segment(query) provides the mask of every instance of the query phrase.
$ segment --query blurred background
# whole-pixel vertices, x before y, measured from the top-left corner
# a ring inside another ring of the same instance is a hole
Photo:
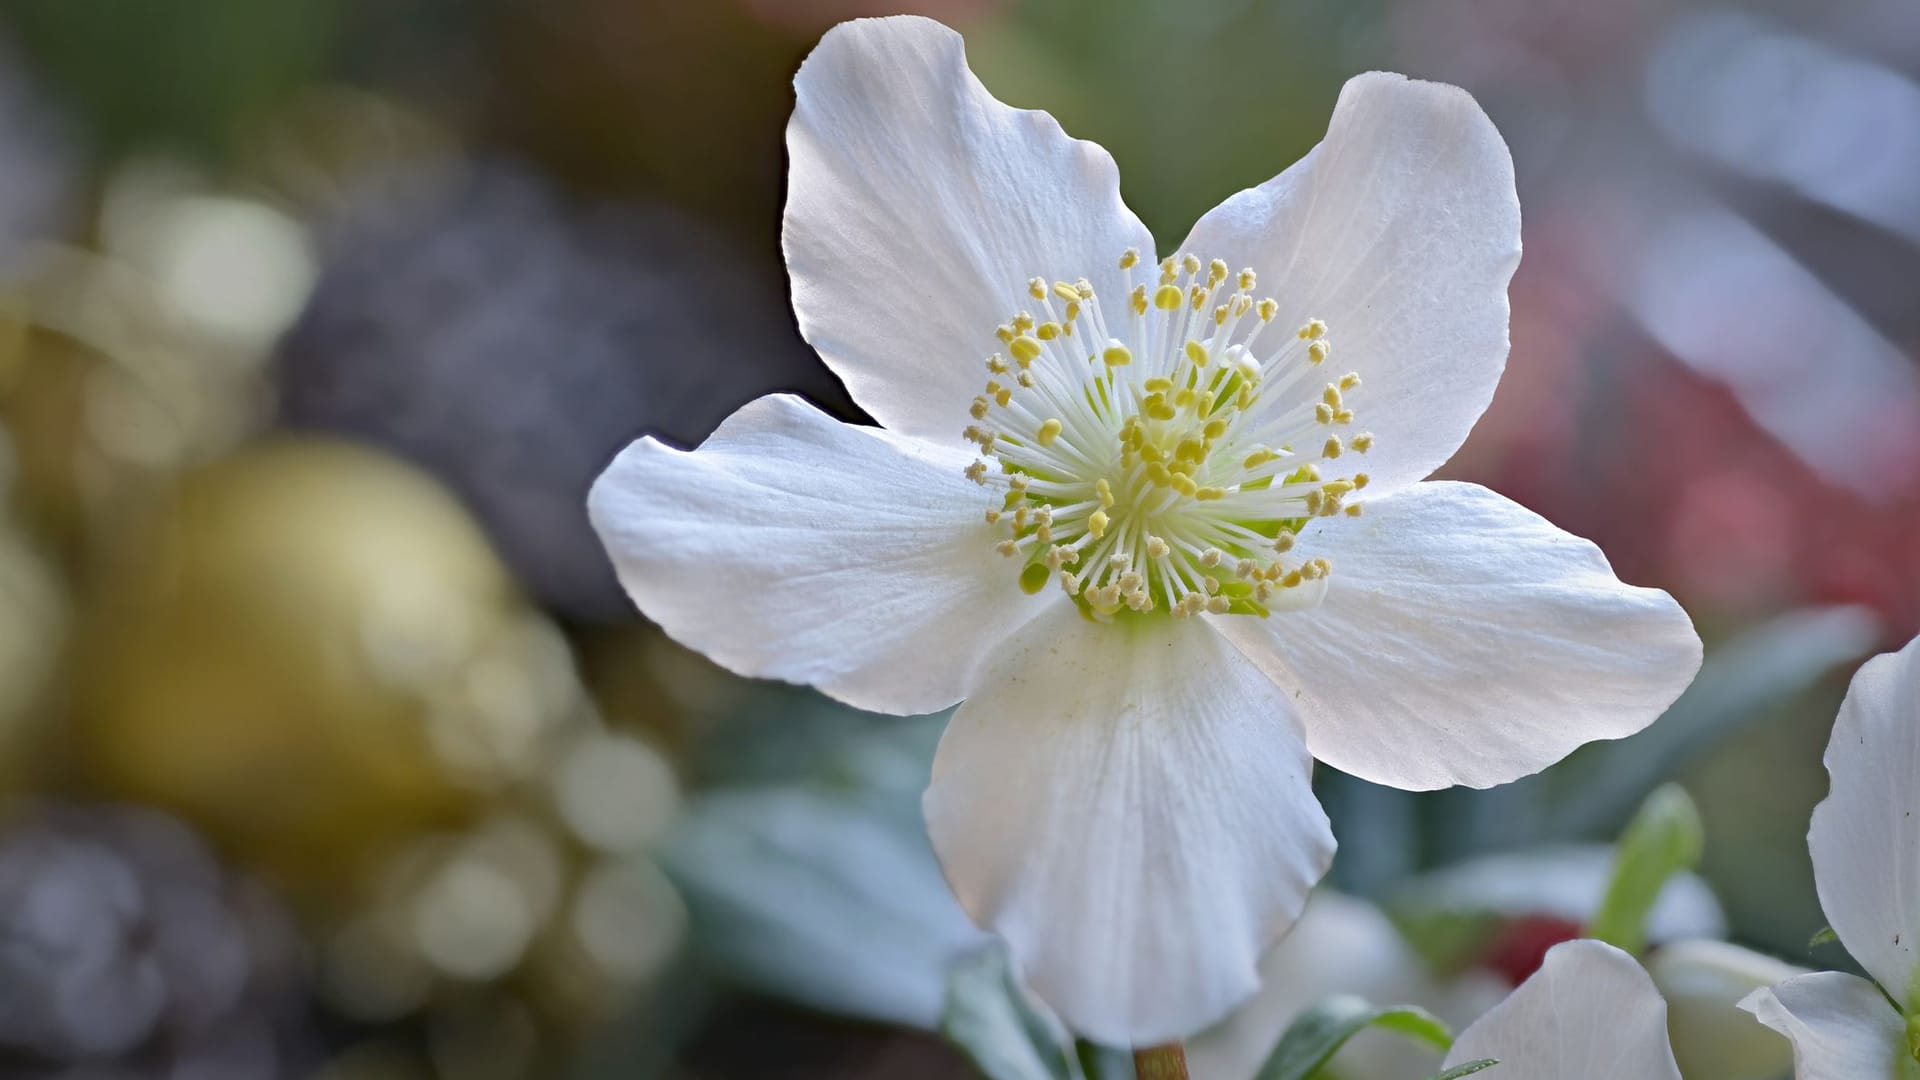
[[[777,243],[791,74],[820,33],[842,18],[912,9],[959,27],[988,88],[1112,149],[1131,204],[1168,247],[1213,203],[1280,170],[1317,141],[1345,76],[1381,67],[1469,87],[1512,144],[1526,221],[1507,379],[1447,475],[1488,484],[1601,545],[1625,580],[1672,590],[1708,642],[1704,676],[1661,725],[1505,789],[1410,796],[1321,770],[1317,783],[1343,844],[1312,941],[1270,963],[1274,994],[1215,1041],[1271,1044],[1290,1005],[1363,975],[1466,1019],[1578,927],[1606,878],[1606,844],[1658,783],[1677,780],[1701,807],[1707,852],[1652,936],[1728,938],[1810,967],[1847,964],[1820,929],[1804,838],[1829,724],[1854,663],[1920,630],[1920,12],[1909,0],[1341,0],[702,0],[0,0],[0,1076],[31,1078],[969,1077],[976,1066],[933,1033],[965,995],[1003,981],[940,883],[916,810],[941,720],[868,718],[796,689],[738,681],[661,639],[622,597],[583,516],[586,486],[617,449],[644,432],[691,444],[755,395],[794,389],[853,419],[855,408],[795,333]]]

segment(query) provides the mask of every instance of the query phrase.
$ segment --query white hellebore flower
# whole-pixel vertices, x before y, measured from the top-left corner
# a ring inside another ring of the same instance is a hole
[[[882,428],[844,426],[788,395],[750,402],[691,453],[640,439],[594,485],[590,511],[630,595],[668,634],[738,672],[811,684],[854,706],[905,715],[962,704],[941,742],[923,809],[947,878],[972,918],[1004,937],[1025,979],[1081,1035],[1123,1047],[1189,1036],[1254,992],[1259,958],[1294,921],[1334,847],[1309,783],[1312,756],[1367,779],[1407,788],[1500,784],[1541,769],[1584,742],[1639,731],[1679,693],[1697,668],[1700,645],[1685,614],[1663,593],[1621,585],[1597,549],[1481,487],[1419,481],[1450,456],[1489,401],[1508,351],[1506,285],[1520,255],[1518,208],[1505,144],[1466,92],[1377,73],[1346,86],[1323,144],[1286,172],[1207,213],[1175,255],[1156,262],[1151,235],[1122,202],[1111,156],[1064,134],[1052,117],[999,104],[969,72],[959,36],[925,18],[849,22],[828,33],[797,75],[784,243],[800,329]]]
[[[1606,943],[1584,939],[1561,943],[1548,952],[1541,968],[1502,1002],[1461,1033],[1444,1062],[1446,1068],[1491,1057],[1502,1064],[1486,1074],[1537,1080],[1680,1080],[1681,1075],[1668,1041],[1666,1004],[1651,977],[1630,955]]]
[[[1920,1076],[1920,886],[1920,638],[1897,653],[1873,657],[1858,670],[1838,714],[1824,761],[1832,782],[1829,796],[1814,809],[1808,839],[1822,908],[1839,939],[1875,982],[1840,972],[1807,973],[1754,993],[1741,1005],[1793,1042],[1796,1074],[1801,1080],[1890,1080]]]

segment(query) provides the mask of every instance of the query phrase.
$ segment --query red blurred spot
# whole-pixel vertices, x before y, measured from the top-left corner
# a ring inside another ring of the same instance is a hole
[[[1536,915],[1518,917],[1506,921],[1496,932],[1480,962],[1480,966],[1503,977],[1513,986],[1517,986],[1539,969],[1548,951],[1557,944],[1581,937],[1582,931],[1580,924],[1559,917]]]

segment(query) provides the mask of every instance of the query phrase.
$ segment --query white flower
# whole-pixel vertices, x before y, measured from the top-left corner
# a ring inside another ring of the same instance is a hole
[[[1562,942],[1549,951],[1541,968],[1501,1003],[1460,1034],[1445,1061],[1445,1068],[1490,1057],[1502,1063],[1486,1074],[1535,1080],[1680,1080],[1681,1075],[1668,1042],[1666,1005],[1649,974],[1627,953],[1596,940]]]
[[[1654,949],[1645,965],[1669,1007],[1669,1030],[1675,1057],[1685,1077],[1718,1080],[1778,1080],[1793,1067],[1788,1044],[1760,1025],[1739,1007],[1742,1000],[1758,989],[1804,973],[1804,969],[1725,941],[1699,939],[1679,941]]]
[[[1080,1034],[1116,1046],[1181,1038],[1220,1018],[1257,988],[1257,960],[1294,921],[1334,846],[1309,784],[1312,756],[1370,780],[1410,788],[1498,784],[1538,770],[1586,741],[1634,733],[1658,715],[1696,671],[1700,642],[1666,594],[1622,586],[1596,548],[1474,485],[1418,482],[1453,453],[1489,400],[1507,353],[1506,285],[1519,257],[1519,213],[1505,144],[1461,90],[1374,73],[1347,84],[1322,145],[1285,173],[1206,214],[1174,256],[1156,264],[1151,236],[1121,201],[1112,158],[1042,114],[1002,106],[969,73],[959,36],[929,20],[905,17],[849,23],[829,32],[798,74],[784,243],[801,330],[883,428],[845,426],[786,395],[749,403],[692,453],[640,439],[595,484],[590,511],[632,598],[673,637],[738,672],[811,684],[852,705],[892,713],[930,712],[964,700],[941,744],[923,809],[948,880],[971,917],[1005,937],[1026,980]],[[1200,97],[1194,115],[1257,126],[1257,107]]]
[[[1897,653],[1875,657],[1859,668],[1839,712],[1824,760],[1832,782],[1829,796],[1814,809],[1808,840],[1822,909],[1840,940],[1876,983],[1837,971],[1802,975],[1753,993],[1741,1006],[1792,1041],[1799,1080],[1860,1080],[1920,1076],[1920,955],[1920,743],[1920,638]]]

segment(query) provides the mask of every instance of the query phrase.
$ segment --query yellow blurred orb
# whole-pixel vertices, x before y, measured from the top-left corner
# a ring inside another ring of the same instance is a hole
[[[291,437],[270,439],[187,475],[150,518],[124,535],[89,591],[74,679],[82,749],[97,773],[117,791],[168,806],[193,818],[246,858],[295,887],[331,884],[422,828],[462,823],[482,797],[524,773],[549,732],[578,706],[570,661],[556,631],[526,607],[489,546],[462,508],[429,477],[374,450],[341,442]]]

